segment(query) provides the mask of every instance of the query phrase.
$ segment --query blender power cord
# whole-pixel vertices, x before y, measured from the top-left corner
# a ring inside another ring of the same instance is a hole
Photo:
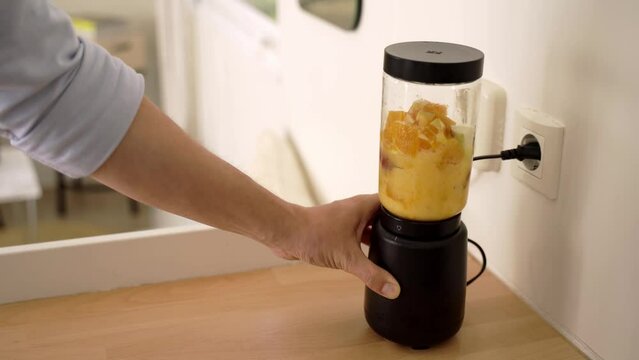
[[[482,259],[482,266],[478,274],[477,274],[469,280],[467,282],[467,286],[471,284],[481,276],[484,272],[486,268],[487,264],[487,259],[484,251],[480,245],[472,239],[468,239],[468,242],[474,245],[479,251],[481,255]]]
[[[504,150],[497,154],[477,156],[473,158],[473,161],[491,159],[509,160],[514,159],[521,161],[529,159],[536,160],[541,160],[541,149],[539,143],[536,141],[532,141],[527,143],[519,145],[516,148]],[[481,255],[482,261],[482,266],[478,274],[466,282],[468,286],[472,283],[484,273],[487,265],[487,261],[485,253],[481,246],[471,238],[467,240],[478,249]]]
[[[538,142],[534,141],[526,144],[519,145],[515,148],[501,151],[500,155],[498,154],[475,156],[472,161],[491,159],[498,159],[507,160],[516,159],[522,161],[528,159],[537,160],[541,160],[541,149]]]

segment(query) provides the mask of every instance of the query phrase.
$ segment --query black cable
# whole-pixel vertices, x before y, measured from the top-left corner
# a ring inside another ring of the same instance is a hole
[[[482,259],[482,266],[478,274],[477,274],[469,280],[467,282],[467,286],[471,284],[484,273],[485,270],[487,265],[487,259],[484,251],[480,245],[473,240],[469,238],[468,242],[474,245],[479,251],[481,255]]]
[[[541,160],[541,149],[539,143],[535,141],[526,144],[520,145],[516,148],[504,150],[499,154],[485,155],[477,156],[473,158],[473,161],[479,160],[492,159],[498,159],[507,160],[516,159],[520,161],[527,160],[525,159]]]
[[[473,161],[480,160],[488,159],[492,159],[501,158],[501,154],[496,154],[492,155],[487,155],[477,156],[473,158]]]

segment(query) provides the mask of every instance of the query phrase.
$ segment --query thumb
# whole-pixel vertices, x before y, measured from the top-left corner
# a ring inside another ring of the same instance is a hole
[[[362,280],[368,288],[382,296],[389,299],[394,299],[398,297],[400,292],[400,287],[398,283],[390,273],[370,261],[359,249],[352,258],[350,263],[346,264],[345,270]]]

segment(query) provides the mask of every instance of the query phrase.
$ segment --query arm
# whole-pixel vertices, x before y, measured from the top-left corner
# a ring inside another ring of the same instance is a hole
[[[346,270],[359,278],[371,289],[387,297],[394,298],[399,295],[399,287],[391,275],[368,260],[361,250],[360,243],[365,236],[369,221],[379,206],[376,195],[360,196],[313,208],[305,208],[285,202],[257,184],[244,174],[209,152],[192,140],[151,102],[144,99],[124,139],[107,160],[92,176],[96,179],[120,192],[140,201],[209,225],[248,236],[271,248],[277,255],[291,259],[300,259],[312,264]]]

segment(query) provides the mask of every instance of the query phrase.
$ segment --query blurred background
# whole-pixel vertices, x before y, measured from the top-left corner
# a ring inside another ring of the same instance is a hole
[[[72,180],[42,165],[32,162],[23,155],[5,145],[0,151],[0,231],[0,246],[5,246],[64,239],[143,229],[154,226],[150,209],[127,199],[120,195],[101,186],[87,178]],[[99,0],[90,2],[75,0],[55,0],[54,4],[72,15],[77,34],[98,43],[144,75],[146,84],[146,95],[157,101],[160,97],[160,91],[157,47],[155,5],[154,0],[144,0],[132,2]],[[34,167],[37,175],[32,174]]]
[[[204,84],[196,82],[199,63],[219,67],[229,63],[213,59],[207,44],[197,53],[209,57],[196,59],[197,39],[224,38],[229,43],[235,43],[236,37],[245,37],[244,43],[237,46],[260,46],[269,58],[255,63],[265,66],[272,66],[277,39],[275,0],[226,1],[205,3],[188,0],[141,0],[133,2],[120,0],[100,0],[88,2],[77,0],[54,0],[54,4],[64,10],[71,16],[78,35],[97,43],[145,76],[145,95],[159,105],[192,136],[200,140],[210,138],[201,133],[211,129],[198,124],[197,91],[204,87],[225,86],[229,84]],[[0,164],[0,247],[188,224],[189,220],[172,215],[126,198],[88,178],[71,179],[29,159],[14,149],[3,139],[0,156],[5,158]],[[246,51],[241,55],[235,55],[246,62],[233,70],[239,73],[250,67],[249,62],[256,56],[255,49],[225,47],[215,48],[216,54],[226,51]],[[264,80],[270,88],[265,93],[279,90],[280,74],[273,67],[269,73],[251,81],[258,84]],[[248,171],[250,154],[244,153],[241,161],[233,161]],[[197,24],[198,12],[206,17],[211,16],[212,24]],[[243,85],[248,92],[257,93],[245,77]],[[216,18],[211,15],[217,7],[225,10]],[[253,102],[273,103],[259,95]],[[262,112],[263,122],[268,115]],[[202,111],[210,110],[208,105]]]
[[[107,1],[53,0],[54,4],[69,13],[79,36],[99,44],[143,75],[146,83],[146,95],[159,106],[192,137],[278,195],[295,203],[313,205],[348,193],[375,192],[376,176],[376,151],[367,151],[369,157],[341,165],[332,163],[334,158],[357,159],[362,155],[349,150],[347,154],[333,145],[335,141],[364,142],[364,148],[374,148],[377,143],[377,110],[382,44],[375,47],[373,61],[357,65],[352,58],[338,59],[340,48],[333,48],[331,40],[317,39],[315,45],[299,36],[306,22],[337,38],[335,45],[356,50],[346,43],[360,38],[369,41],[356,32],[363,8],[360,0],[311,0],[289,1],[265,0],[171,0]],[[0,162],[0,247],[190,224],[189,220],[137,203],[87,178],[72,179],[34,162],[6,144],[2,148],[5,161]],[[363,75],[368,77],[364,83],[375,85],[361,90],[361,96],[369,97],[374,105],[360,111],[341,101],[330,106],[319,97],[340,88],[358,88]],[[309,142],[308,150],[319,146],[327,157],[320,156],[317,171],[325,173],[329,181],[325,190],[317,189],[304,162],[304,156],[314,157],[315,151],[303,154],[297,141]],[[356,122],[339,124],[336,129],[323,118],[343,119],[349,112],[367,123],[363,128]],[[352,72],[340,66],[340,62],[369,69],[368,74]],[[370,175],[363,183],[348,174],[359,169]],[[349,109],[338,116],[329,108],[345,104]],[[319,138],[313,134],[317,131],[330,131],[330,136]],[[292,15],[290,21],[283,21],[282,13]],[[354,131],[359,139],[350,138]]]

